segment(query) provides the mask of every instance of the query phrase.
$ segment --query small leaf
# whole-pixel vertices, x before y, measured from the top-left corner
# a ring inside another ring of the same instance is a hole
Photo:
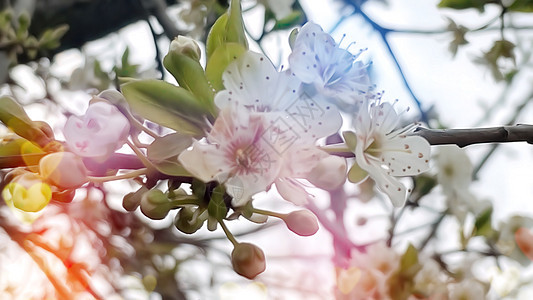
[[[192,177],[192,176],[182,165],[178,163],[177,157],[173,158],[175,159],[167,159],[153,163],[153,166],[160,172],[167,175],[174,176],[179,176]]]
[[[305,16],[303,12],[301,11],[292,11],[289,15],[279,20],[277,20],[274,26],[273,30],[279,30],[291,28],[302,23],[303,23]]]
[[[175,130],[181,133],[196,136],[202,136],[205,128],[205,116],[208,112],[189,91],[166,82],[158,80],[140,80],[126,83],[122,87],[122,92],[133,111],[146,119]]]
[[[438,5],[439,8],[465,9],[471,8],[475,8],[479,10],[480,12],[484,12],[484,5],[488,3],[490,1],[484,0],[441,0],[441,1]]]
[[[473,235],[477,236],[481,236],[490,237],[490,236],[493,232],[491,223],[492,217],[493,207],[491,206],[479,214],[476,218],[475,225],[474,223]]]
[[[515,0],[511,5],[507,7],[507,10],[511,11],[526,12],[533,12],[533,1],[531,0]]]
[[[231,0],[230,6],[228,12],[228,18],[226,26],[226,37],[225,41],[229,43],[236,43],[241,45],[246,49],[248,49],[248,45],[245,33],[244,24],[241,7],[240,0]]]
[[[224,201],[224,197],[225,191],[224,187],[221,185],[219,185],[213,190],[210,201],[208,205],[208,212],[211,217],[213,217],[218,220],[221,220],[225,218],[228,211],[228,210]]]
[[[176,132],[155,139],[147,148],[147,155],[150,160],[154,162],[161,161],[178,155],[192,144],[193,140],[189,135],[186,135]]]
[[[199,62],[187,56],[169,52],[164,58],[163,63],[165,67],[174,77],[180,86],[186,89],[196,96],[205,108],[207,110],[213,115],[215,115],[216,111],[214,104],[214,94],[211,86],[210,86],[203,68],[202,67]]]
[[[33,121],[29,118],[23,108],[12,98],[5,96],[0,98],[0,121],[20,136],[38,144],[43,147],[51,141],[47,134],[41,129],[41,124]]]
[[[390,276],[387,281],[387,285],[389,286],[389,293],[392,297],[393,300],[400,300],[407,299],[412,293],[414,286],[414,278],[418,272],[422,267],[418,261],[418,250],[414,246],[410,244],[400,259],[400,265],[399,269],[394,272]]]
[[[207,65],[206,70],[206,75],[213,87],[217,91],[222,90],[224,87],[222,81],[222,75],[225,70],[230,63],[235,60],[247,50],[241,44],[232,43],[228,43],[220,46],[215,50],[210,59]]]
[[[212,26],[207,38],[206,45],[206,49],[207,61],[209,62],[211,56],[217,48],[221,45],[225,43],[225,33],[227,22],[228,15],[225,13],[220,16]]]

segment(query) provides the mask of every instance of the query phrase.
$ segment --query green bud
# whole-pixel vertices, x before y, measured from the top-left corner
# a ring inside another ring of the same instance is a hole
[[[131,212],[131,211],[135,211],[140,204],[143,196],[148,190],[149,189],[144,186],[143,185],[140,189],[135,192],[133,192],[126,194],[123,198],[123,200],[122,205],[124,209]]]
[[[141,212],[146,216],[151,219],[155,220],[159,220],[165,218],[172,207],[171,203],[167,196],[160,190],[155,189],[147,192],[143,194],[141,201]]]
[[[262,250],[258,247],[252,244],[248,243],[240,243],[236,245],[231,254],[232,266],[236,273],[249,279],[253,279],[259,274],[263,272],[266,269],[265,256]]]
[[[182,232],[188,234],[193,234],[202,227],[205,220],[198,215],[198,207],[196,210],[193,208],[188,206],[182,208],[176,215],[174,222],[175,227]]]
[[[174,77],[180,86],[195,95],[202,106],[214,116],[216,113],[214,102],[214,93],[206,77],[204,70],[199,61],[201,54],[198,44],[192,39],[183,36],[179,36],[172,41],[168,54],[164,58],[163,63],[165,67]]]

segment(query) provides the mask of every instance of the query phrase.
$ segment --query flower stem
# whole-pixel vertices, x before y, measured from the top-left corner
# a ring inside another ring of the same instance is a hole
[[[264,215],[269,216],[275,217],[281,219],[282,219],[288,214],[276,213],[276,212],[259,209],[253,208],[253,210],[251,210],[255,213]]]
[[[234,246],[234,247],[238,245],[239,243],[235,238],[231,232],[229,230],[223,220],[219,220],[219,224],[220,224],[225,234],[230,241]]]
[[[134,178],[140,175],[144,175],[146,173],[147,169],[148,168],[144,168],[137,170],[120,175],[97,177],[87,176],[88,180],[95,183],[99,183],[104,182],[117,180]]]

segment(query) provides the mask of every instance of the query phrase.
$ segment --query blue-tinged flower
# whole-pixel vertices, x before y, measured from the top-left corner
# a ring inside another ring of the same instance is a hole
[[[293,45],[293,50],[289,57],[290,68],[293,74],[303,82],[305,92],[313,97],[320,96],[338,105],[341,109],[349,111],[354,111],[357,107],[358,100],[362,99],[371,90],[372,86],[367,71],[367,65],[362,62],[357,60],[361,52],[355,55],[345,49],[340,49],[331,36],[323,31],[320,26],[312,22],[308,22],[301,29],[296,36]]]
[[[269,113],[275,122],[282,122],[295,133],[299,143],[313,144],[317,139],[334,134],[341,128],[342,118],[337,108],[319,97],[312,97],[302,91],[300,80],[290,72],[278,72],[266,56],[249,51],[230,64],[223,74],[222,78],[225,89],[216,94],[215,103],[221,110],[230,105],[235,105],[246,108],[250,112]]]

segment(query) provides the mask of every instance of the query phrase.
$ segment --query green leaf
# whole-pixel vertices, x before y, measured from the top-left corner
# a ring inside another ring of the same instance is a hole
[[[507,10],[511,11],[526,12],[533,12],[533,0],[515,0],[511,5],[507,7]]]
[[[193,140],[190,135],[186,135],[176,132],[155,139],[147,148],[147,155],[150,160],[154,162],[161,161],[178,155],[192,144]]]
[[[228,16],[226,12],[220,16],[212,26],[207,38],[206,45],[206,49],[207,61],[209,62],[211,56],[214,52],[220,45],[224,44],[226,40],[225,35],[226,28]]]
[[[43,32],[39,39],[39,47],[46,49],[54,49],[60,46],[60,40],[65,34],[68,30],[69,26],[65,24],[57,27],[53,29],[48,29]]]
[[[410,244],[403,255],[402,256],[400,260],[400,271],[403,273],[412,276],[413,278],[421,267],[418,263],[418,250],[411,244]]]
[[[174,159],[166,159],[161,161],[155,162],[153,162],[153,166],[160,172],[167,175],[174,176],[179,176],[192,177],[192,176],[182,165],[178,163],[177,157],[172,158]]]
[[[209,114],[203,106],[198,101],[195,96],[185,89],[160,80],[140,80],[126,83],[122,87],[122,92],[131,108],[135,112],[146,119],[175,130],[183,134],[187,134],[195,136],[203,136],[205,126],[205,116]]]
[[[177,81],[179,85],[194,94],[205,108],[213,117],[216,113],[216,110],[213,99],[214,99],[214,93],[208,81],[204,70],[199,62],[185,55],[178,54],[171,51],[164,58],[163,63],[165,67],[174,77]]]
[[[441,1],[438,5],[438,7],[443,8],[462,9],[475,8],[482,12],[484,11],[484,5],[492,1],[484,0],[441,0]]]
[[[478,236],[484,236],[488,238],[490,238],[490,237],[493,232],[492,226],[491,223],[492,217],[493,207],[491,206],[479,214],[476,218],[475,225],[474,223],[473,235]]]
[[[274,26],[273,30],[279,30],[291,28],[302,23],[305,17],[303,12],[301,11],[292,11],[289,15],[279,20],[277,20]]]
[[[414,278],[418,272],[422,267],[418,261],[418,250],[414,246],[410,244],[405,252],[400,259],[400,265],[399,269],[392,274],[387,281],[389,288],[389,295],[391,295],[393,300],[403,300],[408,298],[412,294],[414,286]]]
[[[368,175],[368,172],[364,170],[355,162],[350,169],[347,176],[349,181],[353,183],[359,183],[366,179]]]
[[[231,3],[227,13],[221,15],[213,25],[208,35],[206,44],[207,62],[211,60],[213,54],[218,48],[226,43],[233,43],[240,44],[243,48],[248,49],[248,45],[244,28],[244,23],[242,17],[242,11],[239,0],[231,0]]]
[[[221,220],[225,218],[228,211],[228,210],[224,201],[224,197],[225,191],[224,187],[222,185],[218,185],[213,191],[208,206],[208,212],[211,217],[213,217],[218,220]]]
[[[43,147],[51,141],[50,137],[44,132],[39,123],[31,120],[27,115],[23,108],[13,99],[7,96],[0,97],[0,121],[20,136]]]
[[[206,70],[206,75],[208,79],[211,83],[212,87],[217,91],[224,89],[222,81],[222,74],[229,64],[243,54],[247,50],[242,45],[234,43],[227,43],[218,47],[214,52],[211,57],[207,65]]]
[[[30,25],[31,22],[30,17],[27,12],[24,11],[19,17],[18,20],[18,26],[16,30],[16,35],[18,40],[23,40],[27,38],[29,34],[28,29]]]
[[[242,16],[242,11],[240,3],[240,0],[231,0],[230,6],[228,12],[228,17],[226,27],[226,37],[225,41],[229,43],[237,43],[241,45],[246,49],[248,49],[248,44],[245,33],[244,24]]]

